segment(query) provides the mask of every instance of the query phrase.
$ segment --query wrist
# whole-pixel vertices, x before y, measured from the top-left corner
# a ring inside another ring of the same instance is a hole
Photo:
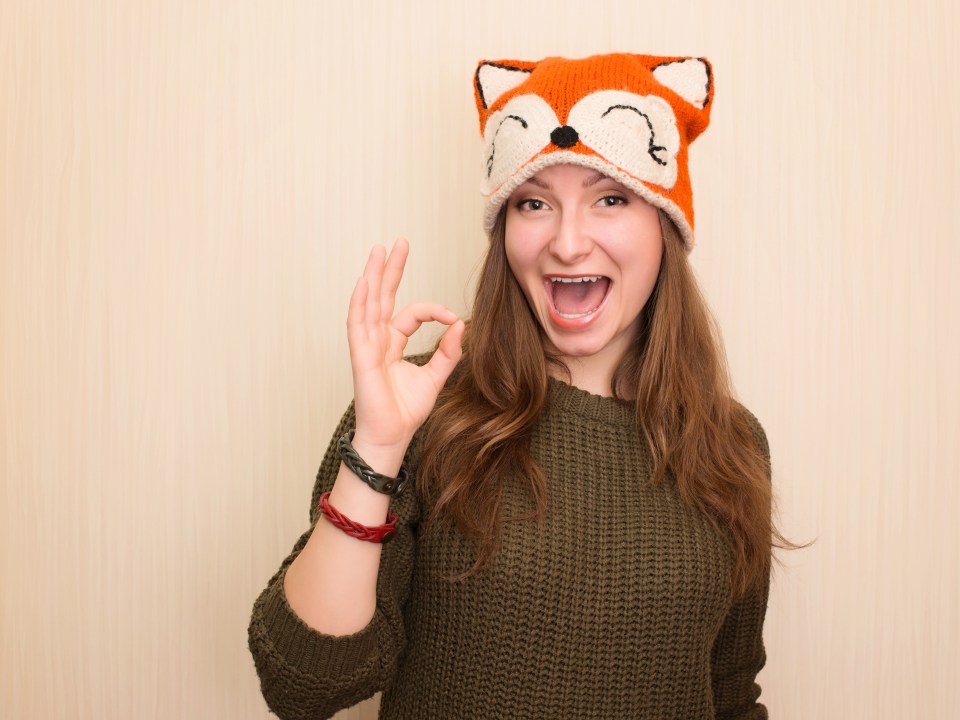
[[[396,496],[402,493],[407,483],[407,475],[402,463],[405,446],[392,446],[380,451],[374,450],[368,451],[368,458],[373,454],[375,461],[383,466],[392,468],[396,466],[397,470],[389,474],[380,473],[361,455],[352,443],[355,436],[355,430],[350,430],[342,435],[338,442],[338,451],[344,466],[376,492],[392,497]],[[397,458],[399,454],[400,465],[397,466]]]
[[[373,471],[379,474],[391,477],[396,477],[401,467],[412,437],[405,437],[395,442],[385,443],[379,443],[371,440],[369,433],[365,433],[362,428],[358,428],[353,435],[351,443],[356,452]]]

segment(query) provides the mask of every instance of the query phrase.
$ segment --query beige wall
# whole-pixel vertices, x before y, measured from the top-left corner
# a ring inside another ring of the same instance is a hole
[[[436,299],[461,309],[484,242],[479,226],[479,144],[470,83],[476,59],[627,50],[664,54],[704,54],[715,64],[717,94],[712,127],[693,149],[699,244],[693,260],[724,331],[738,393],[768,428],[785,530],[796,539],[818,538],[813,548],[789,555],[777,577],[766,629],[770,663],[760,678],[774,718],[955,718],[960,710],[960,561],[957,517],[960,512],[960,251],[957,4],[946,0],[668,3],[487,0],[483,2],[46,2],[6,0],[0,6],[0,715],[4,718],[265,718],[245,640],[249,605],[304,526],[313,473],[350,391],[343,325],[346,297],[369,246],[404,233],[414,246],[403,298]]]

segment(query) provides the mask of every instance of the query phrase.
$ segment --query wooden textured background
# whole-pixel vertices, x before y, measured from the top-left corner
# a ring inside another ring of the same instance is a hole
[[[266,718],[246,644],[246,621],[254,598],[306,524],[312,475],[351,390],[343,325],[346,299],[369,246],[403,233],[414,245],[403,299],[436,299],[462,310],[485,241],[479,228],[479,143],[470,79],[478,58],[574,56],[613,50],[708,56],[715,65],[717,95],[711,129],[692,147],[699,244],[692,258],[724,332],[736,388],[768,430],[785,531],[813,547],[787,555],[775,581],[766,631],[770,661],[760,680],[773,718],[954,719],[960,711],[960,536],[960,281],[957,4],[945,0],[661,3],[488,0],[484,2],[189,2],[4,0],[0,5],[0,710],[2,718]],[[371,702],[349,716],[373,717]]]

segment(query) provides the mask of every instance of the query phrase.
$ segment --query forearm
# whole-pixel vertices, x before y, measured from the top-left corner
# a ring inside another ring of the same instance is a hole
[[[304,548],[287,570],[284,580],[284,590],[289,605],[305,624],[322,633],[334,636],[350,635],[365,628],[373,618],[376,607],[376,590],[382,547],[379,543],[368,542],[349,536],[321,516]],[[383,524],[387,518],[391,497],[373,490],[341,463],[329,500],[331,505],[348,518],[363,525],[375,526]],[[403,461],[403,448],[381,448],[367,446],[359,436],[354,439],[354,446],[363,459],[381,474],[396,476]]]

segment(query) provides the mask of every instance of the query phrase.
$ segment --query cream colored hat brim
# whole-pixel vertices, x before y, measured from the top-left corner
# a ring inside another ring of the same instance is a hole
[[[488,196],[483,219],[483,226],[488,235],[492,230],[500,209],[517,187],[544,168],[559,164],[572,164],[594,169],[621,183],[649,203],[665,212],[674,222],[683,240],[686,252],[691,252],[695,244],[693,233],[682,210],[672,201],[651,190],[643,183],[596,155],[588,155],[567,151],[557,151],[538,156],[510,176],[495,192]]]

